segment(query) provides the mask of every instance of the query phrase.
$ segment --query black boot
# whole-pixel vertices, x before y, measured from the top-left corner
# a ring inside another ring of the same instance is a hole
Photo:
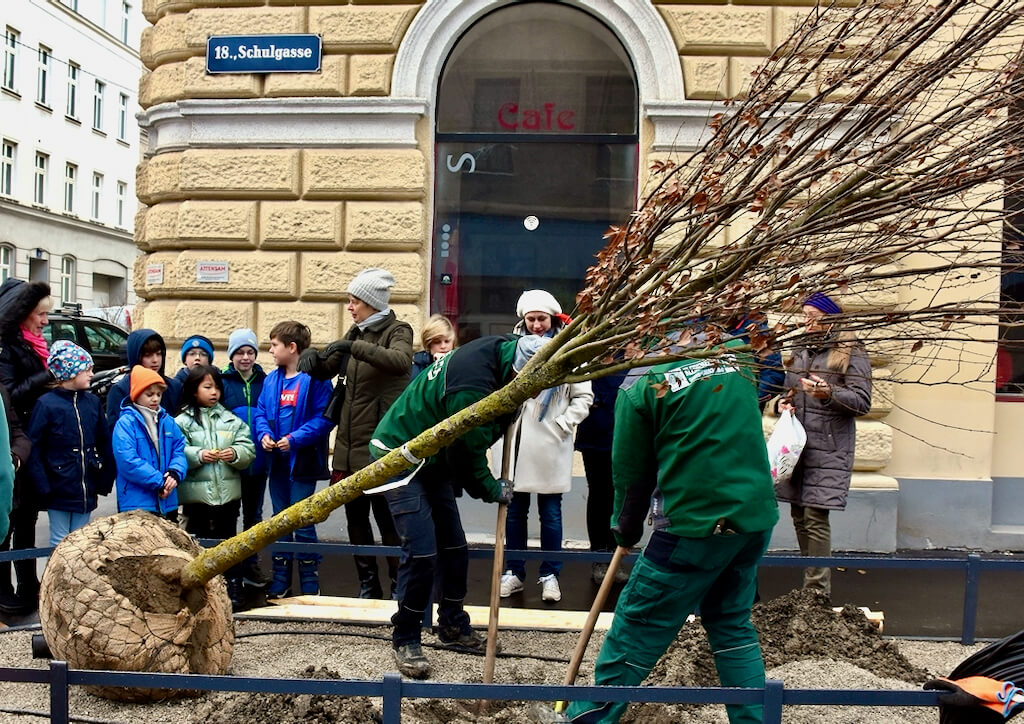
[[[367,599],[383,599],[383,593],[379,578],[377,563],[375,557],[369,556],[354,556],[355,564],[360,583],[358,598]]]

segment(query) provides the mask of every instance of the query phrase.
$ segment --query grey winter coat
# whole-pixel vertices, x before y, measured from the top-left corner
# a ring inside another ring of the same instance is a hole
[[[841,510],[845,508],[853,468],[855,444],[855,418],[867,413],[871,406],[872,383],[869,359],[862,345],[855,341],[851,345],[850,362],[845,374],[829,369],[827,363],[831,345],[820,350],[800,349],[787,369],[785,388],[795,390],[793,401],[796,416],[807,432],[807,442],[796,469],[788,482],[776,485],[776,494],[779,501],[815,508]],[[814,373],[826,381],[832,391],[831,398],[818,399],[802,391],[800,380]]]

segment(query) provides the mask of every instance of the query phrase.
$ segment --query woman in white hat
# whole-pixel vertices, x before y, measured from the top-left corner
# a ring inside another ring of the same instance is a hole
[[[512,550],[524,550],[527,543],[527,521],[531,492],[536,494],[540,521],[541,549],[547,551],[560,551],[562,546],[561,497],[571,489],[574,432],[577,426],[587,415],[593,399],[590,381],[563,385],[546,390],[526,402],[513,433],[514,456],[509,469],[515,492],[508,509],[506,528],[506,546]],[[555,335],[567,321],[558,302],[549,292],[540,289],[523,292],[517,304],[517,315],[520,319],[514,329],[517,334],[550,337]],[[556,603],[561,597],[558,579],[562,565],[558,560],[541,562],[539,583],[542,587],[542,600]],[[500,585],[501,596],[506,597],[524,589],[525,561],[509,560]],[[491,451],[496,471],[502,469],[502,445],[500,441]]]
[[[314,349],[306,350],[298,368],[319,379],[328,379],[340,375],[332,405],[337,405],[339,397],[343,397],[336,420],[338,425],[334,447],[332,482],[340,480],[370,463],[369,443],[375,428],[385,413],[406,387],[412,362],[412,329],[409,324],[398,320],[389,306],[391,290],[395,283],[393,275],[385,269],[369,268],[359,273],[349,284],[347,309],[353,322],[343,339],[332,343],[319,353]],[[387,502],[382,495],[362,495],[345,505],[349,542],[358,545],[375,545],[375,540],[370,521],[371,508],[384,545],[398,546],[400,542]],[[354,556],[360,582],[359,597],[364,598],[384,598],[384,591],[379,578],[377,560],[372,556]],[[391,598],[396,596],[398,557],[388,557]]]

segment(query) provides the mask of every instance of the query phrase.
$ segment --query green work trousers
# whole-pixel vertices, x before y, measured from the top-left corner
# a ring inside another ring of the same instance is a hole
[[[696,539],[656,532],[635,567],[617,602],[614,619],[595,664],[594,683],[598,685],[639,686],[677,635],[689,615],[699,609],[722,686],[762,688],[765,680],[764,667],[757,635],[749,616],[755,596],[757,565],[768,545],[771,530],[753,533],[731,533]],[[592,702],[572,702],[567,713],[574,722],[590,724],[618,722],[628,703]],[[752,724],[762,722],[762,705],[728,705],[730,724]]]

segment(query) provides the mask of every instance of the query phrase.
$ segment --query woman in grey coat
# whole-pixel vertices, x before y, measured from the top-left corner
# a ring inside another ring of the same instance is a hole
[[[863,346],[852,333],[842,332],[830,317],[843,313],[838,304],[825,294],[817,291],[805,300],[803,306],[806,346],[798,349],[786,363],[785,393],[777,410],[792,410],[807,432],[807,442],[791,479],[776,486],[777,500],[790,503],[793,522],[801,554],[805,556],[831,556],[830,510],[844,510],[853,468],[855,445],[855,418],[865,414],[870,410],[872,386],[870,363]],[[816,589],[830,598],[830,568],[813,566],[804,570],[804,588]]]

